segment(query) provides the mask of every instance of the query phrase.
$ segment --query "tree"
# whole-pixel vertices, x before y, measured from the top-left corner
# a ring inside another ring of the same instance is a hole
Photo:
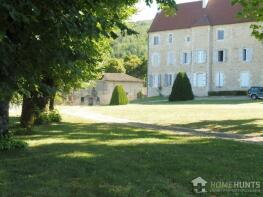
[[[263,1],[261,0],[232,0],[233,4],[240,4],[243,8],[241,12],[240,11],[239,16],[244,18],[247,19],[252,20],[259,23],[256,23],[251,25],[252,31],[252,35],[262,42],[263,42],[263,27],[262,23],[260,24],[263,20]]]
[[[13,95],[16,91],[31,99],[32,105],[42,94],[40,89],[44,88],[51,89],[45,83],[46,79],[58,79],[59,85],[68,88],[71,84],[74,86],[88,76],[93,77],[97,70],[97,66],[101,59],[101,52],[98,48],[98,43],[104,38],[116,38],[118,29],[127,34],[135,33],[132,29],[128,28],[124,21],[134,12],[133,6],[139,0],[94,1],[83,1],[79,0],[73,1],[37,1],[33,0],[19,1],[0,0],[0,103],[0,135],[8,133],[7,121],[9,102]],[[161,3],[161,8],[170,11],[175,10],[175,2],[172,0],[159,0],[156,2]],[[148,5],[152,4],[152,0],[145,0]]]
[[[193,94],[191,84],[188,78],[186,73],[180,72],[177,75],[172,88],[172,91],[169,97],[169,101],[177,101],[192,100],[194,99],[194,95]]]
[[[105,70],[103,70],[107,73],[125,73],[126,71],[124,67],[124,64],[123,59],[111,58],[107,61],[106,60],[105,66]]]
[[[121,85],[117,85],[114,89],[114,91],[113,91],[110,103],[110,105],[124,105],[128,104],[128,100],[127,95],[125,91]]]

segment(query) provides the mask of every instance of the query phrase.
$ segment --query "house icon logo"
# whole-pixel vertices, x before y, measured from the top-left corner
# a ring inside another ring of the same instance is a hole
[[[207,192],[205,188],[205,187],[207,183],[208,182],[203,179],[204,178],[198,177],[191,181],[192,183],[194,188],[194,192],[197,193],[203,193]]]

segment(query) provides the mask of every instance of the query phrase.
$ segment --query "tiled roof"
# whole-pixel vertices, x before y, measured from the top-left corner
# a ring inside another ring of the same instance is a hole
[[[202,1],[198,1],[194,2],[179,4],[177,6],[177,11],[175,16],[166,16],[163,12],[157,13],[149,30],[149,32],[154,32],[170,30],[192,28],[190,27],[212,25],[210,26],[218,25],[231,24],[245,22],[249,21],[237,17],[237,15],[242,9],[241,5],[236,5],[232,6],[231,0],[209,0],[207,7],[205,8],[202,7]]]
[[[103,79],[101,80],[105,81],[109,81],[124,82],[138,82],[143,83],[143,80],[139,79],[123,73],[105,73]]]

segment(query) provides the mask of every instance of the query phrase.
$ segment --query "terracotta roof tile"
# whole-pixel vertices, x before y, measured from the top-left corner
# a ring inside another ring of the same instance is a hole
[[[109,81],[124,82],[138,82],[143,83],[143,80],[139,79],[123,73],[105,73],[102,80],[105,81]]]
[[[231,24],[245,22],[249,22],[248,20],[240,19],[237,16],[238,12],[243,8],[239,5],[232,6],[231,0],[209,0],[207,7],[205,8],[202,7],[202,1],[198,1],[194,2],[179,4],[177,6],[178,10],[175,16],[166,16],[163,12],[157,13],[149,30],[149,32],[155,32],[168,30],[181,29],[189,28],[197,26],[211,25],[212,26],[216,25]]]

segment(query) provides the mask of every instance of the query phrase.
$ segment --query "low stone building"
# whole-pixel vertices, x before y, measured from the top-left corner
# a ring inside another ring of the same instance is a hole
[[[146,90],[144,86],[144,81],[140,79],[133,77],[123,73],[105,73],[102,79],[103,80],[98,80],[96,81],[94,86],[86,89],[82,89],[77,91],[75,91],[70,95],[68,96],[67,101],[68,104],[77,105],[106,105],[110,103],[111,96],[114,89],[117,85],[122,85],[127,94],[129,101],[137,99],[137,97],[139,93],[146,94]]]

